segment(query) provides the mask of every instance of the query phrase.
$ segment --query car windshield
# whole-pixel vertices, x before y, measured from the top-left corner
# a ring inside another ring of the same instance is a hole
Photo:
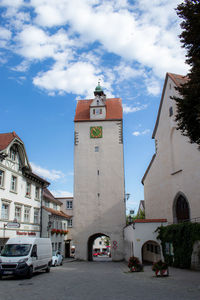
[[[27,256],[31,248],[31,244],[9,244],[5,245],[1,253],[1,256],[12,257]]]

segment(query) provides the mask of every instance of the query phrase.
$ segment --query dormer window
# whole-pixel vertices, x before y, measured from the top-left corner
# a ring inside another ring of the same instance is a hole
[[[16,152],[12,147],[10,150],[10,159],[13,161],[17,160],[16,159]]]
[[[97,105],[99,105],[99,100],[97,100]]]

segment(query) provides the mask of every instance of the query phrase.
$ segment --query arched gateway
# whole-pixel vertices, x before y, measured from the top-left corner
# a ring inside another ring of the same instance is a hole
[[[74,207],[73,230],[73,238],[76,249],[76,258],[86,260],[91,259],[91,253],[92,242],[97,236],[102,235],[109,236],[111,244],[112,260],[116,261],[123,259],[123,229],[125,225],[124,179],[123,143],[122,110],[121,98],[107,99],[100,85],[98,85],[94,91],[95,98],[91,100],[81,100],[77,102],[75,118],[74,151]]]

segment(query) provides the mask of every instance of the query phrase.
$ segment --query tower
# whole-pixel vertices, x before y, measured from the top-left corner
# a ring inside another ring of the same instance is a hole
[[[121,99],[117,98],[107,99],[99,83],[94,92],[94,99],[90,100],[79,100],[77,104],[74,122],[75,122],[74,147],[74,207],[73,230],[73,237],[76,248],[76,258],[86,260],[92,260],[92,245],[94,240],[98,237],[104,235],[109,236],[111,240],[111,245],[112,261],[123,260],[123,229],[125,225],[124,181],[123,141],[123,121],[122,104]]]

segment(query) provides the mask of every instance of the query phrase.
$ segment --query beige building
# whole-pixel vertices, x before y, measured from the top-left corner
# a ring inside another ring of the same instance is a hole
[[[62,208],[62,202],[55,198],[47,188],[43,191],[42,214],[42,237],[47,237],[51,238],[52,246],[52,250],[55,251],[59,250],[65,258],[70,256],[70,246],[68,242],[69,236],[68,221],[69,221],[71,217],[62,211],[61,206]]]
[[[176,223],[185,220],[193,220],[200,217],[200,196],[199,192],[200,180],[200,153],[196,144],[191,144],[188,138],[182,135],[180,131],[176,130],[176,124],[174,120],[176,112],[176,102],[170,98],[178,93],[175,88],[182,83],[186,82],[187,78],[183,76],[169,73],[167,73],[162,94],[160,105],[156,122],[152,137],[155,141],[156,151],[146,171],[142,180],[144,186],[145,212],[146,218],[167,218],[169,223]]]
[[[73,237],[76,249],[76,258],[87,260],[92,260],[92,250],[94,240],[102,235],[109,236],[111,240],[111,244],[112,260],[123,260],[123,229],[125,225],[124,179],[123,144],[123,131],[122,120],[123,120],[121,99],[117,98],[111,99],[107,99],[100,86],[97,86],[95,92],[95,98],[90,100],[81,100],[77,102],[75,118],[74,163],[74,198]]]

